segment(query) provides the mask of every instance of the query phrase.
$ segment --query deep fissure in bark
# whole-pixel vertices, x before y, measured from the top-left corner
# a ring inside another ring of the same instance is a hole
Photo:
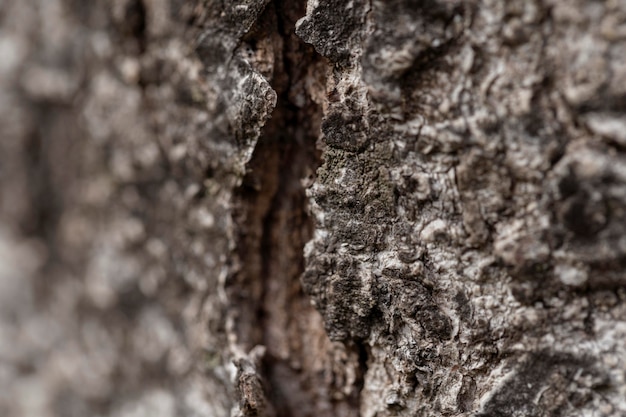
[[[337,409],[357,411],[358,405],[357,392],[339,399],[332,398],[327,388],[328,383],[316,357],[329,353],[332,345],[325,333],[321,319],[302,289],[299,279],[304,269],[303,247],[312,237],[314,223],[308,213],[305,183],[311,180],[320,162],[320,151],[316,146],[322,118],[322,108],[311,96],[323,91],[327,62],[295,35],[295,23],[305,12],[305,2],[274,1],[270,3],[241,45],[258,71],[269,79],[278,97],[276,108],[264,128],[247,169],[243,182],[235,196],[235,222],[237,229],[239,269],[229,287],[231,298],[238,312],[236,330],[239,342],[248,350],[257,345],[265,345],[266,351],[262,365],[266,394],[278,417],[337,415]],[[362,354],[357,347],[352,347],[356,355]],[[318,87],[312,86],[311,80],[318,81]]]

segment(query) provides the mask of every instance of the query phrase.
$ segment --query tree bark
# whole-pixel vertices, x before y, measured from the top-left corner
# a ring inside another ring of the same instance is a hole
[[[626,3],[618,1],[364,0],[242,0],[234,3],[212,0],[3,0],[0,7],[0,416],[257,416],[261,417],[356,416],[626,416]]]

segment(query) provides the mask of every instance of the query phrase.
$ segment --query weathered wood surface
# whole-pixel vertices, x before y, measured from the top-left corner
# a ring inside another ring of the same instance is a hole
[[[184,0],[3,0],[0,9],[0,416],[366,416],[626,416],[626,3],[619,1],[316,0],[312,2]]]

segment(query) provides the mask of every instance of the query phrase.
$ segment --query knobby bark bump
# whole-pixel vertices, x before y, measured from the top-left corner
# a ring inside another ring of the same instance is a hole
[[[0,4],[0,365],[1,416],[366,416],[626,416],[626,5],[618,1],[297,0],[94,0],[9,0]]]

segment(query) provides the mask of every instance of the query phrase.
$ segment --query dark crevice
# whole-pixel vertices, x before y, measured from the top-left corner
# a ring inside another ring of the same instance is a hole
[[[321,151],[316,148],[322,120],[322,108],[311,96],[325,97],[326,93],[312,88],[324,89],[327,61],[295,35],[295,22],[305,14],[305,3],[276,0],[269,3],[257,22],[242,40],[237,53],[270,82],[277,95],[277,104],[256,145],[241,186],[235,192],[234,217],[237,233],[236,265],[234,274],[227,285],[230,300],[236,312],[238,342],[248,351],[258,344],[266,347],[259,372],[264,381],[264,394],[276,417],[357,416],[367,368],[368,355],[367,344],[360,342],[349,343],[345,348],[354,362],[357,378],[346,395],[344,386],[328,386],[329,374],[341,384],[346,369],[319,371],[319,360],[332,367],[333,346],[325,332],[321,318],[302,289],[300,278],[304,271],[304,245],[312,238],[314,229],[313,219],[308,215],[308,202],[302,180],[310,181],[321,162]],[[311,345],[321,339],[328,341],[312,351]]]
[[[358,350],[358,362],[359,366],[358,370],[359,372],[355,384],[355,391],[356,395],[353,399],[353,406],[357,409],[359,409],[360,403],[360,396],[365,384],[365,377],[368,367],[368,360],[370,355],[369,350],[369,346],[364,342],[360,342],[355,345]]]
[[[47,143],[40,129],[35,130],[37,131],[32,132],[27,143],[26,154],[28,159],[29,173],[29,187],[32,211],[31,215],[26,218],[22,225],[22,232],[28,236],[40,236],[50,244],[53,237],[60,210],[58,198],[53,191],[53,186],[51,183],[50,165],[48,159]],[[42,110],[42,114],[49,110]],[[44,115],[40,119],[45,119]]]
[[[135,40],[138,49],[139,55],[143,54],[146,50],[147,44],[147,33],[146,28],[147,24],[147,20],[146,16],[147,12],[144,0],[132,0],[126,5],[125,16],[125,21],[124,34],[129,37]]]
[[[242,41],[238,51],[255,70],[268,79],[277,94],[277,104],[256,145],[241,186],[235,192],[234,218],[237,232],[237,267],[233,277],[229,281],[227,291],[237,313],[236,333],[239,341],[248,351],[256,345],[266,346],[266,352],[261,365],[265,394],[277,417],[337,416],[336,407],[358,410],[358,394],[363,384],[362,374],[354,395],[338,400],[321,391],[324,375],[313,369],[309,343],[319,335],[326,337],[320,319],[319,330],[310,324],[318,314],[301,288],[300,277],[304,271],[304,246],[312,237],[314,225],[308,214],[308,202],[302,180],[313,176],[320,163],[321,152],[316,148],[322,117],[322,108],[312,99],[311,84],[325,86],[326,63],[323,58],[295,35],[295,22],[305,14],[306,1],[292,2],[277,0],[268,4],[256,23]],[[362,369],[366,366],[366,353],[363,347],[356,347]],[[320,355],[329,353],[321,350]]]
[[[32,130],[25,145],[25,156],[27,160],[25,165],[29,167],[28,176],[29,209],[20,224],[21,232],[26,236],[39,238],[45,244],[48,255],[42,269],[47,271],[62,261],[57,245],[56,238],[59,221],[64,208],[64,198],[67,191],[59,187],[61,173],[54,168],[59,164],[59,153],[54,141],[49,140],[55,133],[64,134],[70,136],[72,132],[68,131],[59,132],[61,124],[55,122],[55,117],[62,118],[69,118],[71,113],[62,107],[48,104],[40,104],[37,108],[39,125]],[[42,293],[47,292],[47,282],[40,281],[41,287]],[[69,153],[73,149],[68,145],[65,152]]]

